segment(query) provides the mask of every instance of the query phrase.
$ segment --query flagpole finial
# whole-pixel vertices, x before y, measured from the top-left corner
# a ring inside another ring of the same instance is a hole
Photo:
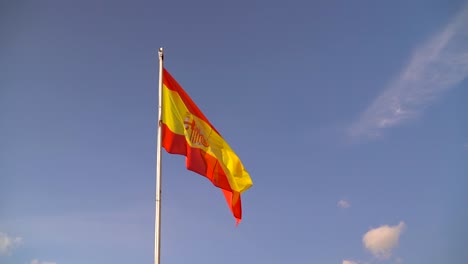
[[[163,59],[164,55],[163,54],[163,47],[160,47],[158,51],[160,59]]]

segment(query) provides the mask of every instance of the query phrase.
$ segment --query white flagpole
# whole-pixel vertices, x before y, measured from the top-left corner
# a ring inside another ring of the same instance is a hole
[[[154,264],[160,264],[160,252],[161,244],[160,246],[161,236],[161,161],[162,157],[161,146],[162,139],[161,135],[162,129],[162,108],[163,70],[163,48],[161,47],[158,52],[159,56],[159,80],[158,103],[158,120],[157,143],[156,178],[156,192],[155,233],[155,240],[154,247],[155,245],[154,254]]]

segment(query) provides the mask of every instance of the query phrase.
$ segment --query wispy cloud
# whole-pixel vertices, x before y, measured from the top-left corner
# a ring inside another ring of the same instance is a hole
[[[404,222],[400,222],[397,226],[392,226],[384,225],[374,229],[372,229],[365,233],[362,240],[365,247],[368,250],[376,257],[380,259],[388,259],[392,254],[393,249],[398,246],[400,236],[406,226]]]
[[[349,201],[343,199],[339,201],[338,200],[337,206],[344,209],[349,208],[351,205]]]
[[[21,244],[22,240],[22,238],[20,237],[12,237],[4,233],[0,232],[0,255],[10,255],[14,248]]]
[[[35,259],[31,261],[30,264],[57,264],[56,262],[44,261],[40,261],[37,259]]]
[[[403,70],[373,102],[363,113],[356,122],[351,125],[349,132],[354,137],[380,137],[384,129],[396,126],[419,116],[425,107],[443,92],[453,87],[465,79],[468,75],[468,46],[466,42],[468,35],[468,8],[464,8],[461,12],[454,17],[442,31],[434,35],[414,52],[408,64]]]
[[[121,208],[117,210],[86,211],[72,212],[73,213],[39,215],[31,217],[19,218],[0,218],[0,226],[21,226],[22,232],[29,234],[28,242],[31,246],[41,244],[42,246],[55,247],[59,245],[68,245],[72,247],[79,247],[83,246],[92,247],[99,247],[104,245],[116,248],[119,247],[132,247],[138,244],[141,239],[146,239],[151,236],[146,232],[144,227],[151,218],[150,212],[140,205],[134,205],[130,208]],[[8,245],[11,245],[11,241],[17,241],[21,242],[21,238],[9,237]],[[93,233],[93,239],[89,239],[89,233]],[[0,232],[0,247],[3,240]],[[35,258],[39,259],[40,255]],[[126,239],[119,239],[122,237]]]
[[[342,264],[359,264],[357,262],[349,260],[344,260],[343,259]]]

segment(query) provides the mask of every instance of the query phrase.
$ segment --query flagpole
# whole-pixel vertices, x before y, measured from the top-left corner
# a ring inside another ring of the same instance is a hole
[[[159,79],[158,102],[158,120],[157,143],[156,178],[156,193],[155,224],[154,263],[155,264],[160,264],[160,252],[161,244],[160,246],[161,236],[161,163],[162,155],[161,148],[162,134],[161,136],[162,128],[162,108],[163,70],[163,48],[161,47],[158,52],[159,56]]]

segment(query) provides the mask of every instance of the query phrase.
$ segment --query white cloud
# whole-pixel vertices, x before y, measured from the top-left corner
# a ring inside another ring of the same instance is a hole
[[[406,226],[404,222],[400,222],[398,225],[394,226],[384,225],[374,229],[369,230],[363,237],[362,241],[366,249],[370,251],[376,257],[381,259],[385,259],[389,258],[392,254],[393,249],[398,246],[400,236],[405,227]]]
[[[343,260],[342,264],[357,264],[357,262],[349,260]]]
[[[20,237],[11,237],[4,233],[0,232],[0,255],[7,255],[11,254],[12,250],[22,243],[22,238]]]
[[[37,259],[35,259],[31,261],[30,264],[58,264],[55,262],[43,261],[41,262]]]
[[[337,205],[339,206],[337,207],[344,208],[349,208],[351,205],[349,201],[343,199],[339,201],[338,201]]]
[[[403,70],[373,102],[354,124],[352,124],[349,131],[352,137],[380,137],[384,129],[399,125],[404,122],[418,117],[426,106],[442,93],[458,84],[468,76],[468,46],[465,41],[468,36],[468,29],[466,25],[468,21],[468,8],[465,8],[451,20],[449,24],[440,32],[436,34],[414,52],[409,62]]]

